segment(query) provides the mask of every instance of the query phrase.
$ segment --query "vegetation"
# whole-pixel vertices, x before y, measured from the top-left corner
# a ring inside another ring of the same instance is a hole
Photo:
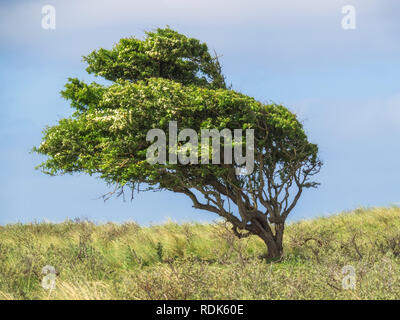
[[[317,183],[311,179],[321,168],[317,145],[309,142],[301,124],[291,112],[281,105],[261,103],[226,86],[225,80],[217,57],[210,54],[206,44],[167,28],[147,33],[144,40],[133,38],[121,39],[111,50],[101,49],[93,52],[84,58],[88,65],[87,72],[107,79],[111,85],[87,84],[75,78],[68,81],[62,94],[71,104],[75,111],[72,117],[60,120],[58,124],[45,129],[42,143],[35,151],[48,157],[40,167],[45,173],[60,174],[81,172],[98,176],[122,192],[126,189],[137,190],[140,185],[146,190],[166,190],[183,194],[191,199],[195,208],[210,211],[222,217],[231,224],[233,233],[239,238],[258,235],[268,248],[268,257],[280,258],[284,249],[282,245],[285,220],[296,204],[305,188],[317,187]],[[169,124],[175,120],[181,128],[190,128],[200,138],[202,129],[218,130],[217,140],[221,145],[214,150],[209,137],[204,145],[196,143],[186,136],[164,150],[157,149],[157,162],[148,162],[148,153],[152,145],[148,138],[149,131],[156,129],[164,132],[167,141],[171,141],[173,135],[169,130]],[[251,155],[251,169],[239,161],[228,161],[233,157],[221,151],[223,147],[246,149]],[[232,132],[238,129],[254,132],[254,145],[245,139],[219,136],[221,130]],[[206,164],[200,159],[211,154],[223,157],[219,164]],[[186,156],[189,150],[196,151],[190,165],[172,160]],[[168,161],[159,155],[165,151],[169,154]]]
[[[353,212],[288,224],[284,243],[285,253],[280,260],[265,260],[265,247],[261,239],[253,236],[243,239],[236,238],[225,223],[203,224],[177,224],[172,222],[143,228],[134,223],[96,225],[87,221],[68,221],[58,224],[47,223],[15,224],[0,227],[0,298],[5,299],[400,299],[400,208],[376,208],[372,209],[358,209]],[[47,291],[40,285],[43,278],[42,269],[46,264],[56,268],[56,289]],[[342,268],[347,265],[354,266],[356,278],[355,290],[342,289]]]

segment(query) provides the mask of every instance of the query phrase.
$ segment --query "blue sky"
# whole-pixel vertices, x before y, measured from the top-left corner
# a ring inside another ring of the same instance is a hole
[[[66,0],[22,1],[2,1],[0,5],[0,131],[2,156],[0,160],[0,224],[46,220],[61,221],[67,218],[88,218],[98,222],[134,220],[143,224],[164,222],[169,218],[178,221],[208,221],[216,219],[215,215],[193,209],[190,201],[183,196],[167,192],[140,193],[133,202],[112,199],[105,203],[99,197],[109,190],[102,181],[84,175],[49,177],[33,169],[43,159],[29,151],[40,142],[42,128],[72,113],[68,103],[58,95],[68,77],[77,77],[87,81],[96,80],[85,73],[81,56],[101,47],[109,48],[122,37],[131,36],[143,37],[143,31],[167,25],[183,33],[206,42],[220,54],[224,72],[234,89],[255,97],[259,100],[283,103],[302,120],[311,140],[319,144],[324,166],[317,179],[322,183],[319,189],[306,192],[291,215],[292,220],[315,217],[364,206],[381,206],[400,204],[399,182],[400,134],[400,33],[400,3],[395,0],[343,0],[221,1],[154,0],[144,1]],[[41,28],[42,5],[52,4],[56,10],[56,30],[45,30]],[[355,30],[344,30],[341,26],[343,5],[353,5],[356,9],[357,24]]]

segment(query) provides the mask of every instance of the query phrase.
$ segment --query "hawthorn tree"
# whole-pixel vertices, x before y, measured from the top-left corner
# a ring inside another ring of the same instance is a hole
[[[227,86],[217,57],[209,52],[207,45],[196,39],[187,37],[167,27],[146,33],[144,40],[133,38],[122,38],[111,50],[99,49],[83,58],[88,65],[87,72],[108,80],[108,86],[93,82],[89,84],[72,77],[60,94],[70,102],[75,111],[70,118],[62,119],[54,126],[46,127],[40,146],[35,151],[48,157],[38,168],[51,175],[80,172],[98,176],[116,187],[117,195],[127,189],[136,190],[167,190],[185,195],[191,199],[195,208],[216,213],[230,223],[234,234],[240,238],[256,234],[266,243],[269,258],[281,257],[285,220],[298,201],[304,189],[318,186],[311,178],[321,169],[317,145],[309,142],[301,124],[291,112],[281,105],[260,103],[253,98],[235,91]],[[171,162],[151,164],[146,160],[147,150],[151,144],[146,138],[148,131],[157,128],[163,130],[168,134],[168,123],[176,120],[180,128],[190,128],[200,132],[203,128],[226,129],[254,129],[254,170],[249,174],[237,174],[238,164],[184,164]]]

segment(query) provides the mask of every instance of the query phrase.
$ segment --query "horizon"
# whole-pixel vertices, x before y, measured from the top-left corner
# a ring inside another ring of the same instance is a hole
[[[189,199],[171,192],[152,192],[136,194],[133,202],[113,198],[105,202],[100,197],[112,189],[96,178],[82,175],[49,177],[34,169],[44,158],[29,151],[40,143],[43,128],[72,113],[69,103],[61,97],[60,92],[69,77],[76,77],[87,82],[103,81],[86,73],[82,56],[101,47],[109,49],[123,37],[133,36],[143,39],[144,31],[167,25],[181,33],[204,42],[219,54],[223,72],[232,88],[262,102],[275,101],[298,115],[311,141],[318,144],[324,164],[316,180],[322,184],[315,190],[306,191],[288,220],[292,222],[363,208],[398,206],[400,200],[397,189],[400,176],[398,169],[400,126],[400,59],[400,44],[397,40],[400,23],[395,14],[400,4],[394,0],[383,3],[355,0],[324,3],[314,0],[288,6],[288,0],[277,3],[227,1],[190,4],[180,1],[151,1],[139,4],[124,2],[88,1],[84,3],[73,1],[18,1],[4,1],[0,4],[1,74],[0,102],[2,106],[0,124],[2,140],[1,203],[0,225],[38,221],[63,221],[67,219],[84,218],[105,223],[132,220],[141,225],[160,224],[169,217],[180,223],[186,221],[211,222],[219,218],[215,214],[193,209]],[[357,24],[354,30],[342,29],[342,7],[349,4],[357,9]],[[54,5],[56,12],[56,26],[54,30],[42,29],[42,7],[48,4]],[[152,11],[153,4],[157,4],[162,10]]]

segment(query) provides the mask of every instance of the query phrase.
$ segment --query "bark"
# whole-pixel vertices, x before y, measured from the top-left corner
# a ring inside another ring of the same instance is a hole
[[[266,231],[265,230],[257,235],[263,240],[267,247],[268,253],[267,257],[270,258],[281,258],[283,253],[283,242],[284,224],[280,223],[275,225],[275,234],[270,234]]]

